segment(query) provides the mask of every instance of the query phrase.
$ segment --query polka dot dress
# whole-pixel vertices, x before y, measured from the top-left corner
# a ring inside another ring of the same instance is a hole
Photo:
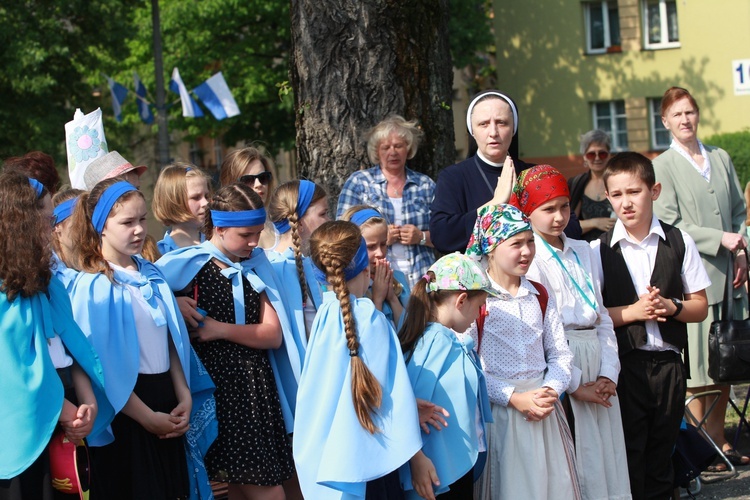
[[[273,373],[266,350],[255,349],[224,340],[195,343],[195,349],[216,385],[215,395],[220,434],[207,453],[205,461],[211,479],[224,482],[270,486],[280,484],[293,475],[293,462],[290,445],[287,438]],[[198,290],[198,306],[206,311],[208,316],[218,321],[235,324],[235,314],[231,281],[221,274],[221,269],[210,260],[195,277]],[[260,320],[260,296],[243,277],[246,324],[257,324]]]

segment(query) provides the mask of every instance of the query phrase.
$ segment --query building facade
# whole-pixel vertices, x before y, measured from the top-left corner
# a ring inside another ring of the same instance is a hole
[[[716,133],[735,132],[750,127],[750,0],[606,0],[588,1],[566,0],[536,0],[532,1],[494,0],[494,19],[497,44],[498,88],[508,92],[519,105],[519,135],[521,156],[529,161],[552,164],[569,176],[582,170],[579,149],[579,135],[596,127],[611,132],[614,151],[631,150],[654,156],[668,147],[671,139],[661,124],[660,99],[666,89],[674,85],[686,87],[697,100],[701,110],[700,138]]]

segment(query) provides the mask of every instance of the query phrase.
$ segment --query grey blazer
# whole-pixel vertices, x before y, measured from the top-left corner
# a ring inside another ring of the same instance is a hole
[[[662,183],[662,191],[654,206],[654,211],[658,218],[683,230],[694,239],[711,282],[707,292],[708,304],[715,304],[722,301],[726,284],[725,280],[729,268],[730,252],[720,245],[723,232],[732,232],[746,235],[746,205],[743,192],[730,157],[723,149],[705,146],[711,165],[710,181],[706,181],[689,161],[676,151],[670,148],[653,160],[657,183]]]

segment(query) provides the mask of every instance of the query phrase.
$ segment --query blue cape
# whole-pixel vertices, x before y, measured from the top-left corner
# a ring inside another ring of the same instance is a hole
[[[429,323],[421,339],[417,342],[407,365],[407,370],[416,397],[432,402],[446,409],[450,414],[449,425],[440,432],[422,433],[423,451],[433,462],[441,482],[440,487],[435,489],[436,495],[448,491],[448,486],[462,477],[473,467],[478,457],[478,439],[476,425],[476,412],[478,407],[484,423],[493,421],[484,375],[479,361],[473,351],[473,340],[468,336],[465,344],[459,341],[453,331],[438,323]],[[420,499],[412,485],[408,463],[400,471],[407,498]]]
[[[8,479],[16,476],[28,468],[39,456],[48,444],[60,416],[64,397],[63,385],[49,355],[47,340],[58,335],[72,357],[89,377],[97,401],[98,411],[91,436],[101,434],[114,417],[114,411],[104,392],[102,368],[98,358],[73,319],[69,298],[63,286],[59,281],[51,279],[47,293],[39,293],[27,298],[19,296],[10,303],[4,293],[0,294],[0,391],[3,395],[3,410],[0,414],[0,427],[3,431],[3,451],[0,455],[0,479]]]
[[[64,285],[66,289],[70,288],[78,273],[79,272],[74,269],[69,268],[60,258],[57,253],[53,251],[51,268],[54,277],[58,279]]]
[[[340,305],[333,292],[327,292],[313,324],[298,394],[293,446],[294,456],[302,492],[306,498],[323,499],[364,499],[367,482],[390,473],[405,463],[422,447],[415,398],[408,377],[396,333],[390,323],[369,299],[351,297],[360,345],[359,355],[379,382],[383,392],[382,404],[373,419],[379,431],[372,435],[362,427],[356,415],[352,401],[350,356],[346,341]]]
[[[303,306],[303,299],[293,251],[291,247],[282,253],[271,251],[266,253],[273,267],[278,281],[283,287],[284,292],[283,297],[290,315],[295,341],[302,349],[304,360],[304,351],[307,345],[307,338]],[[303,267],[305,274],[305,280],[310,293],[313,307],[317,310],[323,302],[323,290],[320,283],[315,279],[313,265],[309,257],[303,257]]]
[[[169,230],[165,232],[163,239],[156,243],[158,249],[161,254],[164,255],[172,251],[180,248],[176,243],[171,236],[170,232]],[[200,233],[200,239],[201,243],[205,241],[205,235],[202,233]]]
[[[133,391],[139,371],[140,353],[130,294],[122,283],[131,281],[130,275],[115,270],[115,285],[104,274],[79,273],[70,291],[74,316],[101,359],[104,372],[107,395],[116,412],[121,411]],[[129,283],[141,287],[144,298],[148,302],[157,325],[167,325],[187,382],[191,382],[190,363],[190,346],[188,334],[174,297],[159,270],[151,263],[135,255],[134,260],[143,278],[139,283]],[[159,297],[165,305],[165,314],[161,314],[153,297]],[[90,444],[95,447],[104,444],[91,439]]]
[[[184,290],[207,262],[213,258],[231,267],[222,270],[222,274],[232,280],[236,324],[245,324],[244,293],[240,276],[244,276],[258,293],[265,292],[279,318],[282,329],[283,341],[280,348],[267,350],[273,370],[287,432],[291,432],[293,427],[298,380],[302,365],[304,350],[294,338],[292,326],[276,275],[263,250],[259,248],[254,249],[250,257],[240,263],[235,263],[230,260],[208,240],[200,245],[178,249],[162,257],[156,264],[163,272],[170,287],[175,291]]]

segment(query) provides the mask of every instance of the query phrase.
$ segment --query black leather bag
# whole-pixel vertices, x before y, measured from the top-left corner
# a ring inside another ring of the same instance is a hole
[[[732,290],[733,262],[729,262],[731,272],[727,274],[727,284],[722,305],[720,321],[714,321],[710,326],[708,345],[709,349],[709,362],[708,375],[717,382],[736,383],[750,381],[750,318],[739,320],[733,319],[733,303]]]

